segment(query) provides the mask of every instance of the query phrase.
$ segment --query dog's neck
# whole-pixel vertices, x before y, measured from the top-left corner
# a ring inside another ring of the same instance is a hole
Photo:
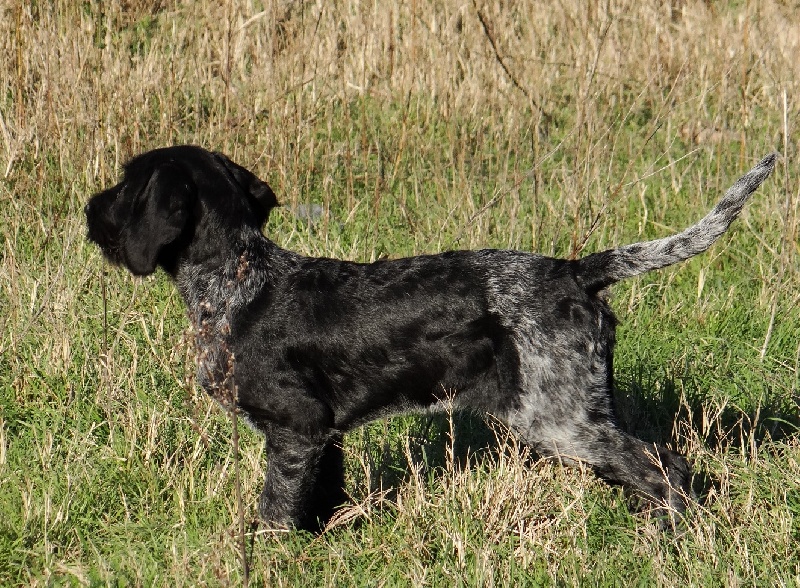
[[[226,316],[231,316],[252,300],[269,281],[269,262],[274,245],[264,238],[247,240],[229,248],[230,254],[224,262],[210,272],[207,264],[185,262],[181,264],[175,276],[175,282],[186,304],[188,312],[193,320],[221,319]]]
[[[234,358],[229,346],[230,325],[234,317],[260,293],[269,286],[274,270],[280,271],[285,262],[285,252],[259,234],[249,239],[240,241],[228,248],[230,254],[214,271],[209,271],[207,264],[185,262],[180,264],[175,276],[175,282],[185,302],[194,333],[197,351],[198,381],[212,397],[225,406],[230,406],[232,397],[230,378],[233,374]]]

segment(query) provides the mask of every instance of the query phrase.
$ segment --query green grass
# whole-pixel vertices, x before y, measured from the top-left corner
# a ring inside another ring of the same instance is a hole
[[[538,460],[495,423],[474,415],[401,417],[368,425],[346,437],[348,506],[321,536],[250,527],[246,538],[253,586],[796,585],[800,580],[800,271],[795,127],[798,121],[796,39],[800,24],[791,7],[776,4],[689,5],[673,20],[668,7],[526,0],[505,8],[480,7],[491,23],[496,54],[472,4],[375,5],[228,3],[133,0],[116,4],[54,1],[8,8],[3,12],[0,115],[0,585],[216,586],[241,584],[230,419],[194,385],[190,336],[180,297],[163,274],[142,280],[109,266],[86,240],[82,207],[91,193],[116,181],[122,161],[145,149],[183,141],[223,150],[270,182],[283,203],[264,229],[278,244],[304,253],[366,261],[456,248],[508,247],[566,257],[669,234],[698,220],[753,162],[774,149],[786,155],[728,234],[703,257],[613,287],[612,303],[619,315],[615,386],[620,418],[627,430],[686,452],[695,465],[698,502],[680,533],[664,533],[631,499],[585,470]],[[265,462],[259,437],[242,426],[243,501],[248,522],[253,520]],[[322,204],[327,214],[311,226],[292,213],[297,204]],[[500,58],[523,89],[512,84]]]

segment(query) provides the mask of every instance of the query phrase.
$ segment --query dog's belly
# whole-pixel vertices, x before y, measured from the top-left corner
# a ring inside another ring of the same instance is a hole
[[[354,332],[342,339],[321,337],[291,345],[286,350],[286,356],[304,389],[309,390],[331,408],[335,428],[345,430],[376,418],[445,406],[451,401],[458,407],[461,397],[490,396],[497,393],[498,383],[494,341],[482,333],[479,325],[463,325],[439,332],[431,328],[431,323],[421,323],[414,329],[395,324],[393,329],[386,325],[373,335]]]
[[[497,368],[492,343],[487,340],[462,341],[454,348],[452,341],[426,342],[416,347],[395,350],[381,362],[372,364],[371,368],[333,369],[325,374],[333,402],[336,428],[348,429],[374,419],[404,413],[445,409],[449,406],[458,408],[465,404],[465,398],[492,397],[498,394]]]

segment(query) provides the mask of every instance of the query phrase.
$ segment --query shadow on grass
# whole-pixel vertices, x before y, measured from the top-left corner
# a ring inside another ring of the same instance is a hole
[[[777,441],[797,433],[800,428],[800,413],[797,406],[788,406],[785,400],[772,395],[758,403],[751,401],[742,409],[731,402],[717,406],[699,393],[687,398],[679,390],[698,390],[702,388],[700,375],[688,370],[667,374],[661,369],[639,361],[628,373],[618,373],[615,383],[615,400],[620,426],[640,439],[665,445],[675,442],[675,424],[679,423],[692,429],[708,448],[714,450],[740,447],[745,444],[759,444],[765,441]]]
[[[766,402],[750,402],[749,406],[739,407],[727,402],[715,403],[698,393],[687,399],[680,390],[702,390],[701,378],[690,370],[669,374],[644,362],[638,362],[627,374],[617,373],[619,378],[615,383],[615,400],[620,426],[642,440],[681,449],[678,437],[687,433],[699,439],[711,452],[757,448],[765,443],[778,442],[787,437],[797,435],[800,430],[800,407],[795,398],[793,406],[775,395],[768,395]],[[694,472],[693,489],[700,502],[704,502],[712,488],[719,490],[719,481],[714,474],[695,465]]]
[[[384,492],[390,501],[395,501],[398,487],[410,479],[416,470],[423,480],[435,476],[452,467],[460,469],[496,453],[501,446],[504,433],[499,425],[491,425],[489,418],[467,412],[458,412],[451,415],[439,414],[420,416],[397,417],[387,423],[370,426],[355,451],[363,451],[371,472],[370,480],[359,479],[360,486],[367,482],[369,492]]]

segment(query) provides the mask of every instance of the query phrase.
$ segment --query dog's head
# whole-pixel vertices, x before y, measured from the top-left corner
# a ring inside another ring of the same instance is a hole
[[[172,273],[178,260],[192,246],[198,231],[213,231],[215,235],[207,235],[203,246],[206,251],[225,247],[219,239],[236,233],[244,227],[259,230],[277,203],[276,196],[267,184],[223,155],[192,146],[175,146],[147,152],[132,159],[124,167],[123,179],[119,184],[93,196],[85,207],[89,239],[97,244],[111,262],[122,265],[136,275],[150,275],[159,264]]]

